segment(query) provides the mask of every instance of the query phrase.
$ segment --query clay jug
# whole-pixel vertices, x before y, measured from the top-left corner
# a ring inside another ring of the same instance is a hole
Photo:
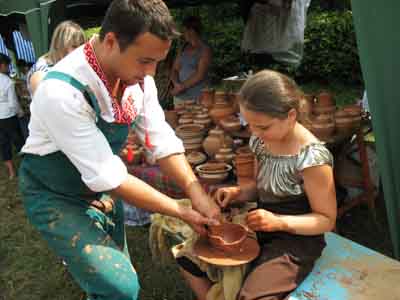
[[[213,106],[214,102],[214,90],[210,89],[203,89],[201,92],[200,99],[200,103],[203,107],[207,108],[211,108]]]
[[[214,123],[219,124],[219,121],[224,118],[234,114],[236,112],[235,111],[232,105],[221,96],[216,96],[216,100],[213,106],[209,112],[210,117],[211,117],[214,122]]]
[[[209,135],[207,137],[203,142],[203,147],[206,153],[213,159],[215,155],[224,143],[226,145],[229,147],[232,147],[233,141],[230,137],[224,134],[224,131],[217,126],[213,129],[209,131]]]

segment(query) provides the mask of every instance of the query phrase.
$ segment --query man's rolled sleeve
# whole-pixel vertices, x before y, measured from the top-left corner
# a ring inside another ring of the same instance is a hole
[[[184,153],[185,151],[182,141],[177,137],[174,131],[166,121],[164,113],[158,101],[157,91],[153,79],[147,76],[145,84],[146,88],[144,103],[144,107],[141,111],[135,126],[136,132],[139,138],[142,142],[147,151],[151,155],[150,160],[153,163],[158,160],[173,154]],[[146,131],[148,134],[150,143],[153,147],[149,148],[145,141],[146,139]]]
[[[126,166],[118,156],[114,155],[107,160],[98,165],[98,169],[97,176],[86,178],[83,174],[82,179],[87,186],[93,191],[98,192],[110,190],[117,188],[122,182],[126,180],[128,174]]]

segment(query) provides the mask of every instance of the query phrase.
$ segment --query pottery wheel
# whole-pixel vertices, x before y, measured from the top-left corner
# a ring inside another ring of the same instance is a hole
[[[229,253],[220,250],[212,247],[209,243],[207,238],[201,236],[196,242],[193,248],[195,255],[200,259],[206,262],[214,265],[225,266],[235,266],[244,264],[250,262],[258,256],[260,249],[258,242],[254,239],[248,237],[244,242],[240,251]]]

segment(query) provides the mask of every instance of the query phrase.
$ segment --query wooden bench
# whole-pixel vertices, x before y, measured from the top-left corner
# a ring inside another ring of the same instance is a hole
[[[290,295],[289,300],[388,300],[400,300],[400,262],[390,258],[333,233],[327,233],[325,236],[327,242],[327,246],[324,250],[323,254],[318,260],[312,272],[300,286]]]

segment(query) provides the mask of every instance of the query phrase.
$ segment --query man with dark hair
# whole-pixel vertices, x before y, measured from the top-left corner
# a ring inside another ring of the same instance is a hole
[[[7,168],[10,179],[14,178],[15,172],[12,160],[12,145],[14,145],[18,153],[23,145],[23,140],[19,125],[18,117],[23,115],[15,90],[14,82],[8,77],[9,68],[11,61],[9,57],[0,53],[0,146],[2,159],[4,162]]]
[[[149,210],[181,218],[201,234],[205,233],[204,225],[217,223],[220,213],[219,208],[205,193],[185,158],[183,145],[166,121],[157,98],[157,91],[153,77],[158,62],[166,58],[172,40],[177,34],[174,23],[165,4],[159,0],[114,0],[107,11],[100,34],[61,60],[46,76],[34,94],[31,109],[30,134],[22,150],[25,154],[20,169],[20,188],[28,218],[47,241],[50,247],[66,262],[73,277],[87,293],[90,299],[105,300],[129,300],[137,298],[139,287],[137,276],[130,260],[125,239],[122,201]],[[159,164],[163,172],[175,180],[192,201],[193,208],[179,206],[176,201],[157,191],[142,181],[128,174],[126,167],[117,155],[126,139],[129,127],[133,127],[151,159]]]

